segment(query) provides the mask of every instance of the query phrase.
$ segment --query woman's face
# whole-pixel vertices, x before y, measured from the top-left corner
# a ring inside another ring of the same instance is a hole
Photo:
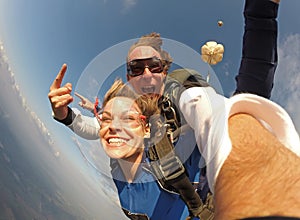
[[[119,159],[123,159],[128,161],[135,162],[137,157],[141,156],[143,154],[144,146],[144,137],[148,129],[145,124],[145,122],[142,118],[141,112],[134,100],[130,98],[124,97],[116,97],[107,102],[107,103],[103,110],[101,121],[100,131],[99,132],[101,140],[102,145],[106,153],[110,158]]]
[[[142,74],[138,76],[131,76],[127,73],[127,79],[132,86],[138,94],[148,94],[150,95],[157,94],[161,95],[163,93],[164,85],[164,81],[166,76],[166,72],[162,71],[154,73],[149,70],[152,68],[145,68]],[[157,51],[153,48],[149,46],[139,46],[132,50],[128,56],[128,62],[133,62],[137,63],[137,61],[139,65],[145,66],[149,66],[153,65],[151,58],[156,58],[161,59],[161,57],[158,51]]]

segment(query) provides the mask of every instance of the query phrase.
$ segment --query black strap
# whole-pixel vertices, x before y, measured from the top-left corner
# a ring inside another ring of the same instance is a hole
[[[126,209],[122,208],[123,211],[128,218],[132,220],[150,220],[150,218],[145,214],[136,213],[132,213]]]
[[[157,178],[160,183],[164,188],[174,190],[179,193],[182,199],[187,206],[191,216],[198,216],[203,209],[203,204],[201,199],[199,195],[190,181],[186,174],[185,169],[182,163],[175,153],[173,145],[165,129],[164,125],[159,118],[152,118],[150,122],[151,126],[151,142],[148,148],[147,155],[149,159],[152,170],[154,174]]]
[[[147,154],[150,161],[153,172],[162,186],[167,189],[178,192],[187,206],[190,213],[190,217],[197,217],[202,216],[202,219],[210,219],[213,215],[213,211],[209,210],[203,203],[199,195],[190,181],[185,171],[184,165],[182,163],[175,153],[173,144],[178,138],[181,132],[185,131],[190,128],[184,121],[177,108],[178,103],[177,102],[181,92],[188,88],[195,86],[205,87],[210,85],[196,72],[188,69],[178,69],[169,74],[166,84],[166,88],[164,96],[160,99],[158,104],[165,121],[162,122],[160,117],[154,117],[150,118],[151,132],[150,144],[146,145],[148,148]]]

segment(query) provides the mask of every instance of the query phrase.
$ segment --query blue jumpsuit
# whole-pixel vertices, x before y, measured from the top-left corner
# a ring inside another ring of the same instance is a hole
[[[183,201],[179,196],[179,194],[163,189],[152,173],[148,163],[147,164],[146,158],[139,168],[134,181],[130,184],[125,180],[121,169],[117,162],[111,159],[112,175],[117,188],[121,205],[126,215],[131,219],[171,220],[185,220],[189,214],[187,207]],[[187,173],[191,182],[197,182],[199,179],[199,162],[201,157],[197,147],[195,148],[191,155],[184,163]]]

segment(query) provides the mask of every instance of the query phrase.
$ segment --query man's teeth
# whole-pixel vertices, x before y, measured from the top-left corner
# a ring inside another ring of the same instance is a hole
[[[110,138],[109,141],[110,144],[116,144],[125,143],[127,142],[123,139],[117,138]]]
[[[155,91],[155,87],[153,86],[144,86],[146,87],[142,87],[142,91],[145,93],[153,93]]]

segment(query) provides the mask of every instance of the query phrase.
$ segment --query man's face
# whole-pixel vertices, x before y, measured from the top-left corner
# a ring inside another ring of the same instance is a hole
[[[157,95],[157,94],[162,95],[164,88],[164,81],[166,76],[166,72],[161,68],[159,66],[158,62],[161,62],[161,57],[158,51],[153,48],[149,46],[139,46],[130,53],[128,57],[128,63],[132,63],[132,70],[136,65],[140,71],[141,69],[141,75],[135,76],[131,75],[127,72],[127,79],[132,86],[138,94]]]

